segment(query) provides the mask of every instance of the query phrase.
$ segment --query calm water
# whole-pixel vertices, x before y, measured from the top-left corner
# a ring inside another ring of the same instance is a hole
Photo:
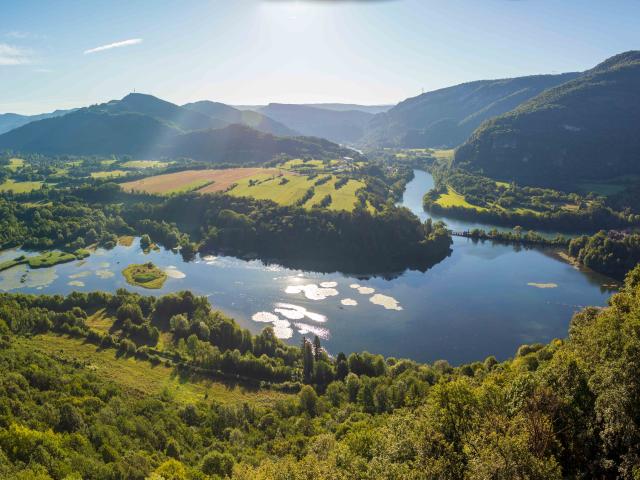
[[[113,290],[121,287],[148,294],[160,294],[187,289],[208,297],[212,304],[237,319],[240,324],[257,332],[272,321],[278,335],[297,344],[302,335],[319,334],[330,353],[366,350],[386,355],[428,361],[445,358],[454,363],[483,359],[492,353],[500,358],[510,357],[521,343],[545,342],[555,337],[564,337],[573,312],[585,305],[604,305],[610,293],[600,286],[609,279],[579,271],[543,250],[520,250],[510,246],[478,243],[455,237],[452,255],[425,273],[409,271],[392,280],[378,278],[364,279],[338,274],[320,274],[264,265],[258,261],[245,261],[230,257],[201,258],[194,262],[184,262],[178,254],[164,250],[144,255],[136,242],[130,247],[119,246],[110,251],[100,250],[85,260],[40,270],[29,270],[22,266],[0,273],[0,291],[67,294],[72,291]],[[171,274],[162,290],[149,290],[128,286],[120,272],[127,264],[151,261]],[[408,185],[403,203],[423,218],[428,217],[421,209],[421,197],[430,188],[431,176],[417,171],[416,178]],[[19,250],[0,252],[0,262],[18,255]],[[450,228],[467,228],[469,223],[450,221]]]

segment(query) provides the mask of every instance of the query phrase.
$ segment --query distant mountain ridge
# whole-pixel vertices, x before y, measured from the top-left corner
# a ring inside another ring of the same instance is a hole
[[[34,115],[24,115],[13,113],[0,114],[0,134],[7,132],[31,122],[64,115],[75,110],[76,109],[70,109],[68,110],[56,110],[52,112]]]
[[[292,104],[297,105],[335,111],[346,111],[355,110],[367,113],[375,114],[387,111],[394,106],[393,104],[383,105],[368,105],[332,102],[334,103],[306,103]],[[241,110],[248,110],[259,111],[268,105],[233,105],[234,108]]]
[[[569,82],[545,91],[512,111],[484,122],[456,152],[455,163],[466,168],[481,171],[491,176],[536,184],[543,184],[555,181],[568,181],[579,178],[607,178],[630,174],[640,174],[640,51],[630,51],[610,58]]]
[[[146,115],[156,119],[181,130],[186,131],[215,128],[220,128],[230,125],[226,121],[195,111],[184,108],[151,95],[136,93],[130,93],[120,100],[115,100],[102,104],[88,107],[91,111],[102,112],[112,114],[125,114],[130,113]]]
[[[484,120],[509,111],[545,90],[576,78],[580,73],[567,73],[558,75],[540,75],[503,79],[474,81],[425,93],[405,100],[386,112],[376,115],[367,125],[360,144],[372,146],[394,146],[414,148],[435,147],[454,147],[465,141],[468,137]]]
[[[347,110],[341,111],[295,104],[284,104],[272,103],[259,109],[259,112],[305,135],[325,138],[335,142],[344,143],[350,143],[355,142],[362,137],[366,125],[375,116],[371,113],[358,110]]]
[[[245,125],[232,124],[190,109],[184,108],[149,95],[131,94],[121,99],[81,109],[63,116],[32,122],[0,135],[0,149],[49,154],[101,155],[128,154],[145,158],[169,156],[174,157],[182,156],[209,162],[251,163],[268,161],[280,153],[292,156],[312,155],[320,158],[350,155],[354,153],[324,139],[299,137],[284,138],[265,133]]]
[[[281,136],[298,136],[300,133],[267,116],[255,111],[249,110],[240,110],[231,106],[222,103],[205,100],[186,104],[183,107],[190,110],[202,113],[211,117],[223,120],[230,124],[240,124],[245,125],[266,133]]]

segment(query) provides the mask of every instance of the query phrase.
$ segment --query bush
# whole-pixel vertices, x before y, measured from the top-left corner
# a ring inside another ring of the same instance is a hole
[[[217,475],[223,477],[231,475],[234,463],[234,459],[230,454],[217,452],[213,451],[205,456],[202,463],[202,471],[208,475]]]

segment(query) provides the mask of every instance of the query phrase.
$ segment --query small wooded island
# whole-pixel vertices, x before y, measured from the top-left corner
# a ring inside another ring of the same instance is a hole
[[[132,264],[125,268],[122,272],[128,284],[149,289],[161,289],[167,278],[166,273],[150,262],[143,264]]]

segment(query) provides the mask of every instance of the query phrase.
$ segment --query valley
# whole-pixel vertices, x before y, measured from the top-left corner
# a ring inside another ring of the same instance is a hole
[[[640,6],[624,0],[615,5],[526,2],[320,1],[172,2],[57,2],[55,7],[28,0],[0,6],[0,16],[11,29],[0,29],[0,480],[639,480],[640,472],[640,51],[621,49],[635,43]]]
[[[146,290],[128,284],[119,271],[128,265],[152,262],[169,275],[164,285],[155,291],[158,295],[184,290],[207,296],[212,305],[236,319],[240,325],[258,334],[269,322],[262,319],[261,313],[272,319],[280,317],[276,335],[296,345],[307,332],[321,337],[329,352],[365,350],[430,362],[444,358],[453,363],[467,362],[493,354],[501,359],[508,358],[521,343],[547,342],[564,334],[572,314],[584,305],[604,305],[616,282],[587,270],[579,270],[558,258],[552,248],[528,248],[454,237],[451,256],[425,272],[415,271],[353,276],[338,271],[327,273],[286,268],[278,264],[230,257],[201,255],[193,261],[185,261],[178,252],[163,249],[143,254],[138,238],[129,246],[121,245],[111,250],[98,249],[88,258],[76,263],[61,265],[44,272],[29,272],[21,284],[23,270],[15,269],[0,273],[0,290],[11,292],[68,294],[74,291],[115,290],[125,287],[144,294]],[[431,174],[416,170],[414,179],[408,184],[401,203],[425,221],[430,216],[422,210],[422,195],[434,186]],[[445,220],[449,228],[460,231],[474,228],[493,229],[493,225],[434,216],[433,220]],[[400,309],[389,309],[371,302],[373,292],[393,299]],[[329,295],[318,295],[296,286],[314,285],[320,287],[331,284]],[[300,319],[292,307],[309,312],[318,320]],[[23,252],[11,251],[0,256],[0,260],[17,256]],[[539,289],[529,283],[554,285],[553,289]],[[291,313],[292,319],[279,315],[278,310]],[[447,339],[456,338],[455,348]]]

